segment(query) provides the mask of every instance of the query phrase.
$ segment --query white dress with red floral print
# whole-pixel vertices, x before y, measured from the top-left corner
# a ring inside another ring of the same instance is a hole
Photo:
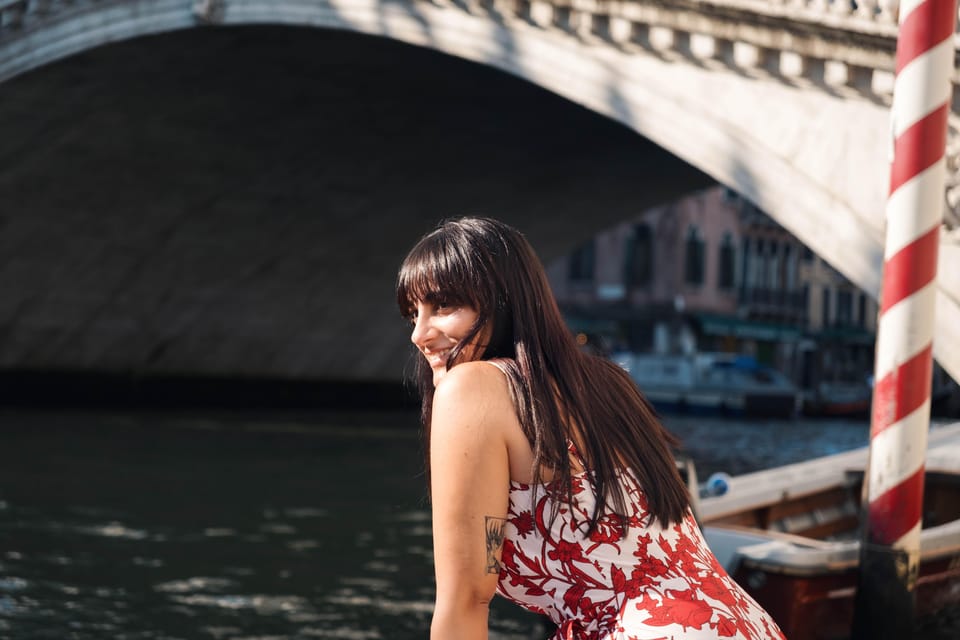
[[[564,503],[550,484],[539,486],[532,504],[533,486],[513,482],[497,593],[530,610],[545,614],[559,626],[554,640],[714,640],[724,638],[747,640],[785,639],[773,619],[725,572],[707,546],[691,514],[681,523],[664,528],[650,519],[645,496],[631,473],[620,473],[620,481],[630,501],[627,534],[621,535],[619,515],[605,515],[591,534],[584,533],[595,502],[587,473],[573,476],[573,510]],[[550,523],[555,499],[560,500],[558,516]]]

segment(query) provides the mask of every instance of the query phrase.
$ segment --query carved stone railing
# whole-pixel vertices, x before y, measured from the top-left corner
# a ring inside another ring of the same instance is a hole
[[[848,86],[881,96],[890,93],[897,32],[896,20],[898,0],[579,0],[432,0],[435,4],[456,3],[470,10],[488,10],[509,19],[520,19],[540,27],[563,30],[582,38],[596,38],[620,46],[634,46],[716,60],[741,67],[763,70],[789,78],[804,78],[825,86]],[[0,0],[0,43],[20,29],[33,26],[47,16],[84,5],[93,0]],[[205,19],[214,0],[198,0],[192,4],[199,21]],[[229,5],[230,0],[217,0],[216,4]],[[960,17],[955,28],[960,32]],[[960,33],[954,39],[960,45]]]
[[[886,0],[867,0],[857,3],[822,0],[714,0],[707,2],[692,0],[467,0],[505,16],[520,18],[544,28],[557,28],[582,38],[597,38],[621,46],[637,46],[663,53],[673,53],[720,61],[741,68],[768,72],[789,79],[804,79],[825,87],[851,87],[865,93],[888,97],[892,91],[897,29],[896,21],[897,3]],[[960,84],[960,72],[956,72],[953,81]],[[956,46],[960,46],[959,32],[955,37]],[[955,29],[960,32],[959,17]]]

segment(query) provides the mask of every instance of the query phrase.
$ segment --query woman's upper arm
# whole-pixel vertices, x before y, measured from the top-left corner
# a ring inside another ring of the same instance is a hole
[[[514,411],[503,376],[495,368],[476,363],[466,363],[450,370],[438,386],[434,397],[430,447],[434,548],[438,606],[461,607],[487,602],[493,595],[497,583],[503,531],[509,500],[509,464],[505,430]]]

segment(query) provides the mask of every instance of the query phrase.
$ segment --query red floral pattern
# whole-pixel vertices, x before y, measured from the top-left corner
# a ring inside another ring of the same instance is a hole
[[[551,524],[551,514],[560,493],[551,483],[540,488],[534,505],[532,486],[511,482],[509,513],[498,593],[528,609],[548,615],[560,627],[553,640],[718,640],[725,637],[743,640],[786,640],[771,617],[727,575],[707,546],[691,514],[682,522],[666,528],[650,522],[645,496],[630,473],[622,473],[619,479],[632,507],[625,536],[620,529],[621,517],[614,514],[604,516],[590,535],[584,533],[595,503],[586,473],[573,478],[573,509],[560,501],[558,515]]]

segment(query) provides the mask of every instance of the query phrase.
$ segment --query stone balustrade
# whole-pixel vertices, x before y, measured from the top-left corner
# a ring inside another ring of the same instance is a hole
[[[863,92],[888,98],[892,91],[897,29],[896,21],[897,3],[886,0],[867,0],[855,4],[847,0],[715,0],[711,2],[692,0],[473,0],[477,5],[507,17],[521,18],[540,27],[560,29],[582,38],[597,38],[621,47],[638,46],[661,54],[672,53],[722,61],[738,68],[765,71],[785,79],[804,79],[825,87],[852,87]],[[954,76],[954,83],[960,83],[959,70]],[[954,40],[960,46],[960,33]]]
[[[596,38],[620,47],[639,46],[660,53],[675,53],[722,61],[740,68],[764,70],[787,79],[800,77],[827,87],[848,86],[883,97],[892,91],[892,74],[897,32],[897,0],[713,0],[706,2],[695,0],[431,0],[435,3],[456,3],[471,11],[488,10],[508,19],[519,19],[545,29],[558,29],[582,38]],[[0,0],[0,43],[20,29],[31,28],[62,11],[76,9],[93,0]],[[198,20],[207,20],[209,16],[194,8]],[[960,85],[960,72],[956,73],[954,81]],[[960,33],[954,38],[960,44]]]

